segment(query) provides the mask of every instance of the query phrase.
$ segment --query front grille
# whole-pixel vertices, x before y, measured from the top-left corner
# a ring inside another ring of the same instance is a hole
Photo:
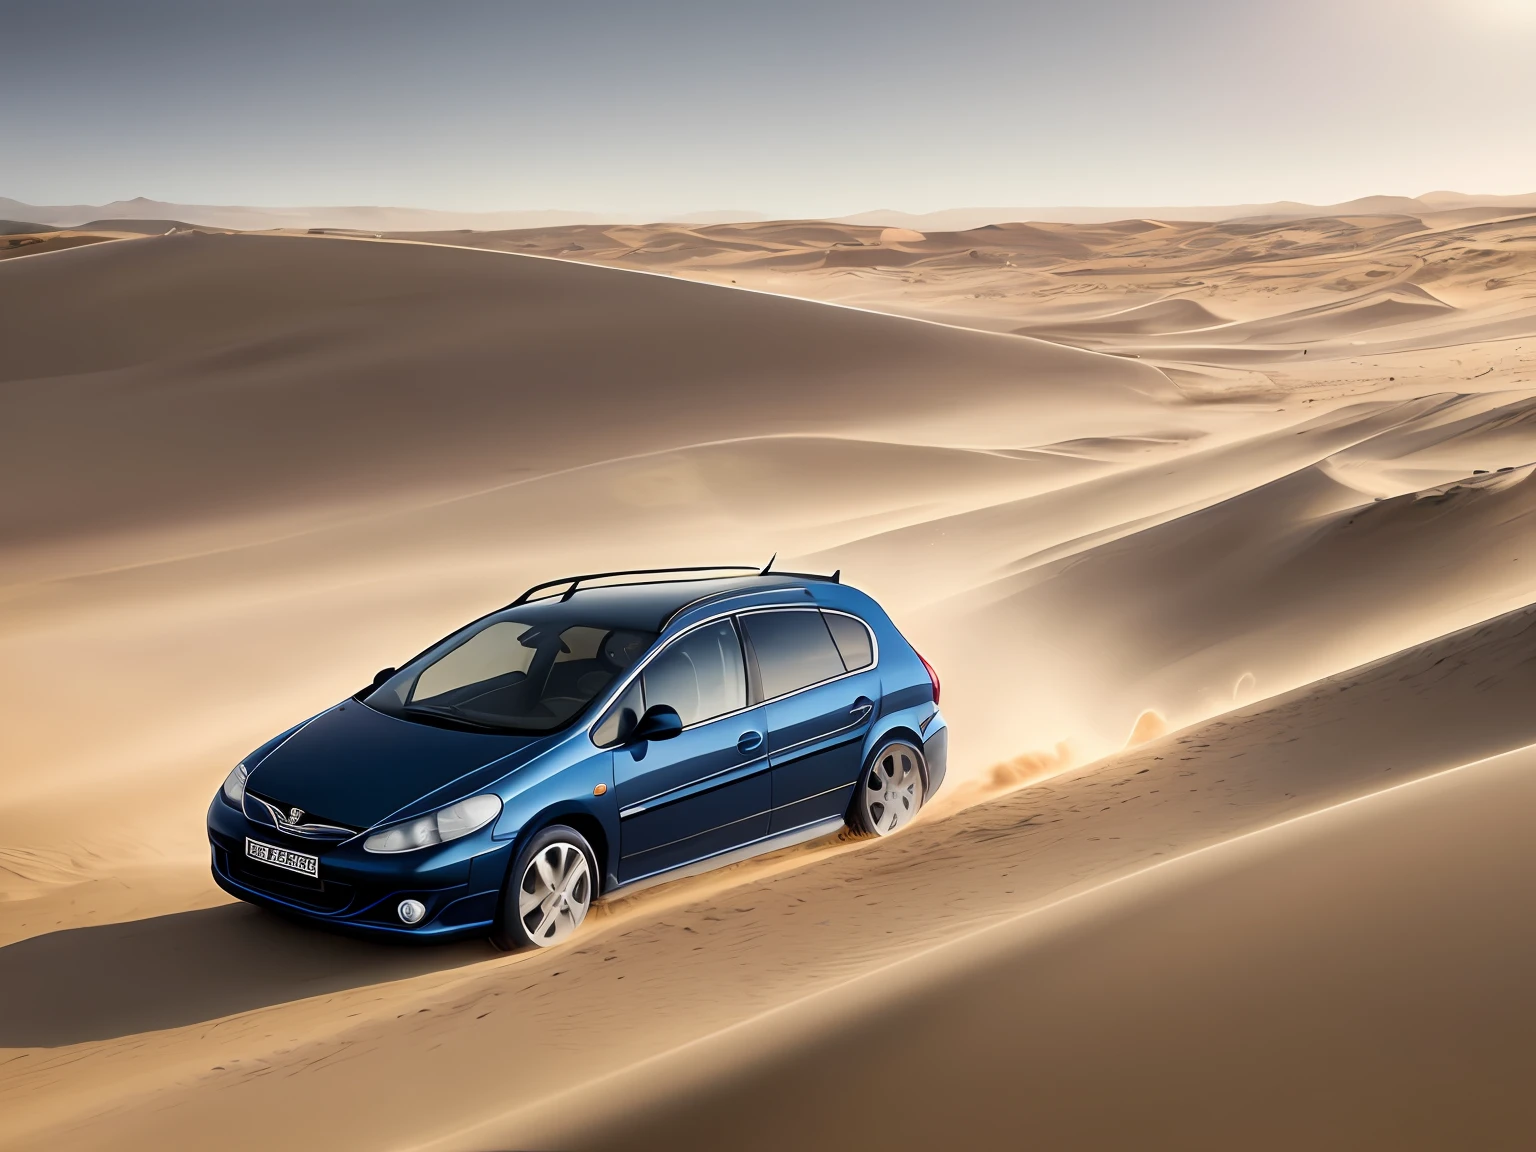
[[[330,880],[316,879],[272,867],[231,852],[223,852],[227,873],[240,885],[273,897],[317,911],[334,913],[344,910],[352,902],[354,890],[352,885]]]
[[[263,827],[274,828],[286,835],[302,840],[329,843],[337,843],[350,839],[363,830],[319,817],[275,800],[247,792],[244,812],[251,822]],[[293,818],[293,813],[298,813],[298,819]]]

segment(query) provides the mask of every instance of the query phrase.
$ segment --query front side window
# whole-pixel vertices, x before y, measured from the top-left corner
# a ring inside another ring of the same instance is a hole
[[[364,698],[368,705],[401,718],[456,723],[475,728],[532,733],[550,732],[566,725],[640,658],[655,640],[657,634],[609,627],[597,622],[501,619],[492,621],[417,660]]]
[[[685,727],[745,708],[747,703],[747,686],[741,646],[735,628],[729,619],[693,630],[669,646],[648,665],[642,674],[645,708],[668,704],[677,710]]]
[[[845,674],[845,666],[821,613],[815,610],[759,611],[744,615],[741,620],[755,656],[764,699],[770,699]]]

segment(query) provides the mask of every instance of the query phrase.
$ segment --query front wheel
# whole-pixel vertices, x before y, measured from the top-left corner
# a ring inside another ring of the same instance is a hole
[[[492,940],[499,948],[551,947],[566,940],[584,920],[595,894],[596,862],[591,847],[581,834],[566,826],[555,825],[539,831],[518,854],[508,878]]]
[[[924,799],[923,761],[921,751],[905,741],[892,741],[881,746],[867,765],[861,776],[850,806],[848,824],[854,833],[869,836],[888,836],[910,823],[920,809]]]

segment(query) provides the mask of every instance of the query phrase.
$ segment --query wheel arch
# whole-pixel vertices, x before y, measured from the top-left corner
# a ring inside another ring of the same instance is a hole
[[[509,881],[523,847],[532,838],[551,826],[564,825],[580,833],[587,841],[596,857],[597,872],[596,887],[599,895],[607,889],[606,879],[611,862],[610,857],[611,848],[607,831],[599,817],[578,803],[568,801],[549,806],[523,822],[516,836],[518,846],[509,861],[507,877],[503,882],[504,886]]]
[[[923,781],[925,803],[928,795],[930,784],[929,773],[923,739],[916,728],[902,721],[897,721],[887,726],[876,729],[866,742],[859,779],[862,781],[877,752],[886,744],[893,741],[899,741],[909,744],[917,751],[919,768]]]

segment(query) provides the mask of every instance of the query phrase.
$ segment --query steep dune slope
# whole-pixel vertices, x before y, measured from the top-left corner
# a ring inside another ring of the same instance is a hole
[[[0,507],[0,543],[317,503],[376,503],[381,494],[481,485],[701,442],[790,432],[847,433],[1011,445],[1028,429],[1078,429],[1087,421],[1110,433],[1138,429],[1150,395],[1169,386],[1155,369],[1026,342],[568,264],[428,247],[270,237],[195,235],[98,248],[0,267],[0,378],[9,417],[0,431],[0,484],[27,487],[33,498]]]

